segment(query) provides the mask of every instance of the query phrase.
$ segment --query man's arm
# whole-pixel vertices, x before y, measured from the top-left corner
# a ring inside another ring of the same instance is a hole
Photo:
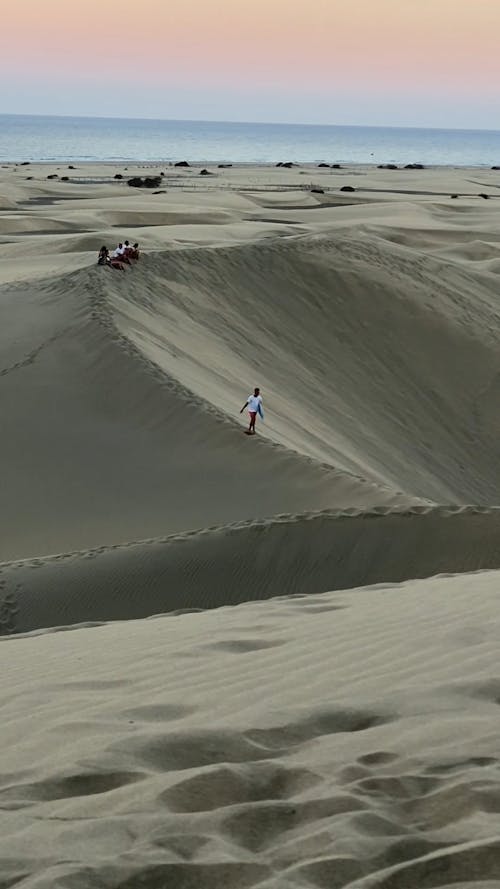
[[[243,406],[240,411],[240,415],[247,406],[249,402],[248,403],[248,399]]]

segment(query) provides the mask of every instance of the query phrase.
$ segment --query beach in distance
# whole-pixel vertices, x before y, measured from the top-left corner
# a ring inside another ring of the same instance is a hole
[[[0,744],[0,889],[243,889],[500,889],[499,633],[500,629],[500,412],[500,135],[490,134],[476,151],[469,136],[437,156],[418,143],[373,142],[367,157],[350,145],[303,149],[305,134],[259,148],[255,159],[225,148],[220,133],[195,154],[187,141],[165,148],[164,132],[144,152],[124,140],[117,159],[96,139],[69,151],[65,134],[52,127],[53,158],[19,119],[11,125],[0,159],[0,390],[2,491],[0,517]],[[139,244],[139,257],[119,268],[97,264],[98,251],[127,241]],[[264,409],[249,437],[246,401],[259,386]]]

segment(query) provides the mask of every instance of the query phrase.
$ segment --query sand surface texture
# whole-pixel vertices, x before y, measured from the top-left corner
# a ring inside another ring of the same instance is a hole
[[[500,532],[500,301],[500,173],[494,171],[212,167],[208,177],[191,168],[30,164],[0,168],[0,377],[2,500],[0,515],[0,748],[0,889],[239,889],[243,887],[319,889],[500,889],[500,776],[498,755]],[[97,249],[126,238],[141,244],[142,260],[123,273],[95,266]],[[256,384],[262,387],[266,417],[250,439],[238,410]],[[162,173],[161,193],[128,187],[126,177]]]

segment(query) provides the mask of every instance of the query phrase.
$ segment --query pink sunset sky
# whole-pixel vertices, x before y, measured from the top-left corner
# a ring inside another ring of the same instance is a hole
[[[500,0],[209,0],[120,0],[116,3],[91,0],[78,4],[62,0],[25,0],[2,9],[0,44],[0,71],[3,84],[0,113],[59,114],[316,123],[500,128],[499,82],[500,78]]]

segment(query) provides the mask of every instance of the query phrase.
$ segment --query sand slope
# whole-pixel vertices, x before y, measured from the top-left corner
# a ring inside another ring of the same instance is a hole
[[[414,506],[407,510],[380,506],[371,511],[322,512],[279,516],[268,519],[179,534],[171,537],[0,565],[0,633],[10,634],[29,631],[40,627],[79,624],[86,621],[123,620],[167,612],[215,608],[287,594],[311,594],[386,581],[394,582],[437,574],[500,567],[500,509]]]
[[[493,503],[498,499],[498,420],[490,413],[491,393],[498,384],[497,342],[500,322],[496,277],[476,274],[473,282],[469,271],[397,246],[377,234],[339,233],[292,238],[261,244],[170,252],[150,263],[132,293],[125,293],[121,281],[111,278],[102,309],[128,340],[163,369],[222,410],[240,407],[242,379],[263,380],[269,409],[264,429],[266,436],[311,457],[416,496],[444,502]]]
[[[263,440],[249,441],[235,421],[226,421],[173,381],[161,379],[126,349],[115,332],[102,325],[95,295],[107,271],[92,269],[25,290],[20,287],[3,291],[0,311],[5,340],[0,383],[4,430],[0,442],[0,459],[11,469],[4,480],[4,502],[13,504],[0,515],[0,554],[3,559],[51,553],[119,542],[279,512],[363,504],[396,503],[402,499],[399,494],[330,467],[320,466],[282,449],[276,450]],[[248,395],[246,381],[241,386],[240,402]],[[128,293],[133,284],[132,275],[123,283]],[[133,269],[137,278],[143,270]]]

